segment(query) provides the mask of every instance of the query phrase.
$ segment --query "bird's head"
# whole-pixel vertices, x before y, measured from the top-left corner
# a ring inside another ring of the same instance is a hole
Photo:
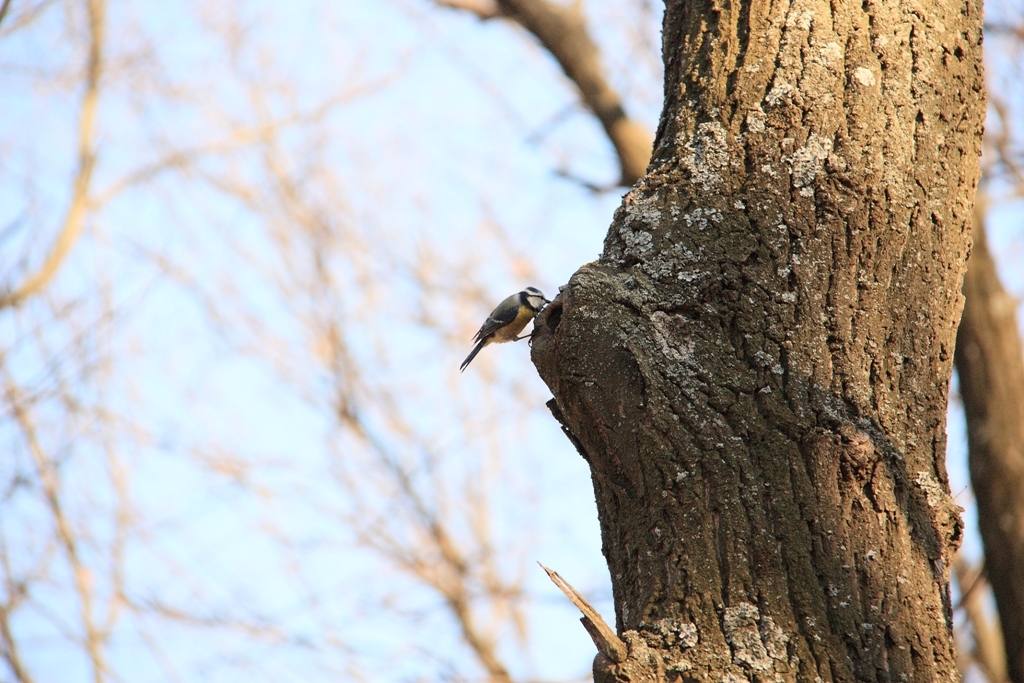
[[[520,293],[520,297],[522,304],[528,307],[535,312],[540,310],[549,302],[541,291],[534,287],[527,287]]]

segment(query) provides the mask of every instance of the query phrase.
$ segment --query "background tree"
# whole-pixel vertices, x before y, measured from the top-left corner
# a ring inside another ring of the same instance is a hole
[[[1020,170],[1018,124],[1009,113],[1016,105],[1008,79],[1020,78],[1019,64],[1022,42],[1021,17],[1018,10],[996,7],[990,9],[986,32],[990,37],[994,77],[982,180],[975,209],[974,243],[963,291],[967,300],[957,339],[956,365],[967,422],[972,486],[977,500],[979,525],[984,544],[985,564],[972,573],[980,584],[991,581],[1002,629],[988,627],[979,608],[973,620],[980,660],[990,681],[1024,681],[1024,578],[1018,569],[1024,556],[1024,508],[1021,504],[1024,469],[1022,454],[1024,414],[1024,363],[1016,316],[1017,301],[1002,286],[986,238],[986,216],[993,205],[1020,198],[1022,175]],[[1000,651],[1005,638],[1005,656]],[[969,589],[975,581],[964,583]]]

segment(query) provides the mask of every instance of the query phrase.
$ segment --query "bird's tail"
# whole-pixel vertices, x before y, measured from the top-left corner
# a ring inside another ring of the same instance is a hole
[[[481,340],[473,349],[463,362],[460,367],[460,372],[464,371],[470,363],[485,345],[485,340]]]

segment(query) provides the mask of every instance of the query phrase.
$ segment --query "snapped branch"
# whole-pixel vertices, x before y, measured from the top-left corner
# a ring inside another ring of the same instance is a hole
[[[627,646],[601,616],[585,599],[578,591],[556,572],[537,562],[552,581],[582,613],[581,621],[588,632],[600,653],[613,662],[620,663],[626,659],[628,652]]]

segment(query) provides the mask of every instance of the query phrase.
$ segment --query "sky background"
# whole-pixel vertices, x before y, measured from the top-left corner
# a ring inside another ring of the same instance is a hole
[[[487,348],[461,376],[458,370],[474,332],[496,301],[530,284],[553,296],[579,266],[596,258],[622,190],[594,193],[576,179],[607,186],[619,175],[614,153],[556,65],[527,34],[507,22],[479,20],[423,0],[345,0],[341,2],[111,2],[107,10],[91,208],[84,232],[45,295],[0,313],[0,346],[7,401],[0,439],[14,456],[0,460],[0,537],[6,602],[19,584],[30,587],[12,618],[23,659],[37,681],[91,681],[83,634],[82,575],[103,634],[106,671],[112,681],[478,680],[482,677],[441,597],[381,544],[418,545],[422,532],[395,471],[475,558],[490,558],[494,573],[523,592],[505,612],[475,601],[478,618],[494,624],[501,654],[517,680],[586,680],[594,651],[576,613],[535,564],[543,561],[581,590],[610,621],[613,612],[588,471],[543,406],[549,395],[529,361],[526,343]],[[84,2],[14,3],[0,34],[0,271],[14,283],[43,258],[63,222],[74,174],[87,26]],[[612,81],[633,116],[653,130],[660,112],[660,5],[648,0],[590,0],[583,5]],[[1020,203],[1005,202],[990,212],[990,245],[1008,289],[1019,298],[1024,289]],[[72,570],[42,489],[37,454],[9,406],[16,393],[29,408],[42,458],[51,465],[86,573]],[[962,410],[952,401],[948,464],[952,492],[967,511],[964,550],[973,560],[981,556],[966,468]],[[1016,55],[988,40],[990,85],[1016,99]],[[989,22],[1003,10],[989,4]]]

